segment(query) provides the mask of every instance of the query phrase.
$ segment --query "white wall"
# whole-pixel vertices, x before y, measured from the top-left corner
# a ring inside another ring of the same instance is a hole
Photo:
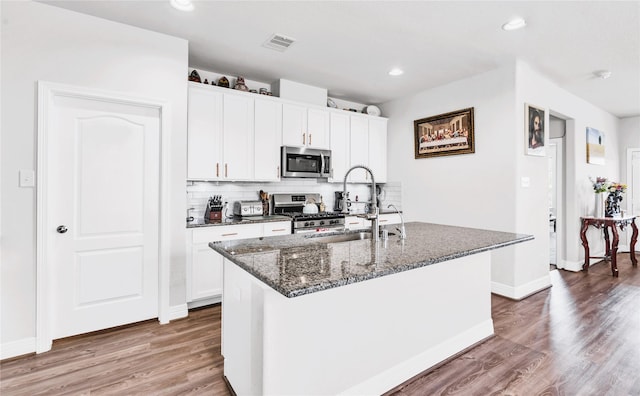
[[[566,129],[566,152],[565,163],[566,167],[565,190],[566,195],[564,227],[566,255],[558,260],[558,267],[574,270],[579,270],[584,259],[584,251],[579,236],[581,216],[593,215],[595,206],[595,197],[589,177],[602,176],[614,181],[620,181],[620,162],[619,119],[559,87],[546,77],[523,62],[518,62],[518,99],[539,104],[558,116],[567,120]],[[586,159],[586,127],[593,127],[605,133],[605,165],[587,164]],[[599,230],[589,228],[588,235],[590,248],[594,256],[604,251],[604,244]]]
[[[548,126],[550,111],[567,119],[566,158],[567,167],[566,190],[566,254],[565,261],[575,264],[584,258],[579,238],[579,217],[593,213],[594,198],[588,176],[604,176],[618,181],[619,166],[618,118],[565,91],[523,62],[517,61],[511,65],[384,104],[384,112],[389,118],[389,180],[399,181],[403,187],[403,209],[408,219],[529,234],[535,235],[534,241],[498,250],[493,255],[492,273],[493,291],[514,298],[520,298],[549,285],[549,248],[547,199],[548,189],[548,158],[525,155],[524,104],[530,103],[547,109],[546,122]],[[414,160],[414,140],[413,120],[461,109],[475,107],[475,154]],[[586,164],[586,126],[598,128],[606,133],[606,166]],[[590,240],[597,250],[603,246],[596,234],[590,231]],[[523,187],[523,178],[529,179],[529,187]]]
[[[2,115],[1,224],[2,241],[1,264],[1,343],[4,345],[35,337],[35,298],[36,294],[35,273],[35,237],[36,233],[35,188],[18,188],[18,170],[23,169],[36,170],[37,103],[36,82],[41,80],[119,92],[167,101],[170,105],[171,161],[171,190],[170,247],[171,274],[170,305],[176,305],[185,303],[185,247],[184,224],[186,161],[186,108],[188,43],[184,40],[104,20],[39,3],[2,1],[0,5],[2,12],[1,42],[2,68]]]
[[[518,203],[514,196],[518,195],[519,185],[518,158],[524,156],[523,127],[516,128],[517,116],[515,99],[516,70],[514,64],[499,69],[432,89],[422,93],[383,104],[383,111],[389,118],[388,159],[388,180],[400,181],[403,187],[403,210],[408,221],[423,221],[460,226],[530,234],[535,234],[536,240],[520,245],[499,249],[493,253],[492,276],[494,291],[513,297],[523,290],[516,290],[516,272],[513,265],[518,249],[532,250],[549,249],[538,246],[543,243],[536,229],[519,225],[517,215]],[[474,106],[475,154],[470,154],[422,159],[414,159],[414,120],[461,109]],[[531,180],[531,192],[539,187],[537,180]],[[545,264],[548,271],[548,253],[543,264],[537,263],[541,268]],[[546,164],[546,158],[539,159]]]

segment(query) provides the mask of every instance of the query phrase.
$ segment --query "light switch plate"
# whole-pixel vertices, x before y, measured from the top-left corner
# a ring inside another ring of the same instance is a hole
[[[19,187],[34,187],[35,185],[35,172],[32,170],[19,170]]]
[[[523,188],[527,188],[530,187],[530,178],[528,177],[521,177],[521,185]]]

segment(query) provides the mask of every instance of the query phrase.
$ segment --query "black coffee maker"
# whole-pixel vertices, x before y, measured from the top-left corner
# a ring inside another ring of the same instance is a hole
[[[343,201],[344,193],[341,191],[335,191],[334,194],[334,211],[338,212],[342,212],[343,210]],[[349,194],[347,191],[347,201],[349,197]],[[348,202],[346,207],[350,206],[350,203]]]

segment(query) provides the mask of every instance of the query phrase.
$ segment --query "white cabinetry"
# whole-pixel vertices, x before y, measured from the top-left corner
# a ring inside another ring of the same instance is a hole
[[[253,154],[254,146],[253,134],[254,130],[254,99],[247,96],[224,94],[223,117],[223,148],[224,170],[223,178],[227,180],[251,180],[253,177],[253,170],[254,158]]]
[[[312,108],[297,104],[284,103],[282,109],[282,144],[288,146],[305,147],[323,149],[329,149],[329,120],[330,118],[328,110]]]
[[[197,85],[189,85],[188,102],[188,179],[203,180],[216,180],[220,178],[220,168],[222,163],[223,109],[223,93],[211,91],[207,86]]]
[[[383,118],[368,118],[368,152],[369,166],[373,173],[377,183],[383,183],[387,181],[387,119]]]
[[[195,83],[189,83],[188,134],[188,163],[187,176],[188,180],[267,181],[279,181],[280,146],[282,129],[282,104],[274,99],[258,98],[257,95],[241,92]]]
[[[254,107],[255,111],[254,122],[255,155],[254,172],[254,180],[261,181],[280,181],[280,145],[282,133],[282,104],[273,100],[256,98]]]
[[[190,308],[220,302],[223,289],[222,279],[223,275],[223,257],[208,246],[209,242],[236,240],[241,239],[280,235],[286,235],[291,233],[291,221],[284,221],[246,224],[213,226],[187,229],[187,300]]]
[[[370,230],[372,222],[364,218],[356,216],[345,216],[345,229],[350,230]],[[381,227],[389,225],[400,224],[401,220],[399,214],[395,213],[387,213],[379,215],[379,226]]]
[[[359,165],[369,166],[369,139],[368,122],[367,118],[356,116],[351,116],[350,145],[350,166]],[[367,172],[363,169],[356,169],[349,174],[349,182],[366,182],[370,180]]]
[[[330,131],[331,153],[331,177],[329,181],[336,182],[342,182],[346,173],[350,166],[350,115],[333,112],[330,115]]]
[[[387,119],[363,115],[351,115],[332,112],[330,125],[331,129],[331,145],[333,168],[332,182],[340,182],[349,168],[355,165],[364,165],[371,169],[377,183],[385,183],[387,179]],[[348,181],[354,183],[367,183],[371,181],[368,173],[363,169],[355,169],[350,173]]]

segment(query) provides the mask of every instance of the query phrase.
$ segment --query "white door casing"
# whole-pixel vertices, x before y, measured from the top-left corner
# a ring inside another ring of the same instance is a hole
[[[36,352],[50,350],[53,339],[157,317],[164,323],[168,321],[169,288],[168,275],[168,155],[167,145],[161,143],[168,141],[168,106],[163,102],[39,81],[37,228],[37,311]]]

